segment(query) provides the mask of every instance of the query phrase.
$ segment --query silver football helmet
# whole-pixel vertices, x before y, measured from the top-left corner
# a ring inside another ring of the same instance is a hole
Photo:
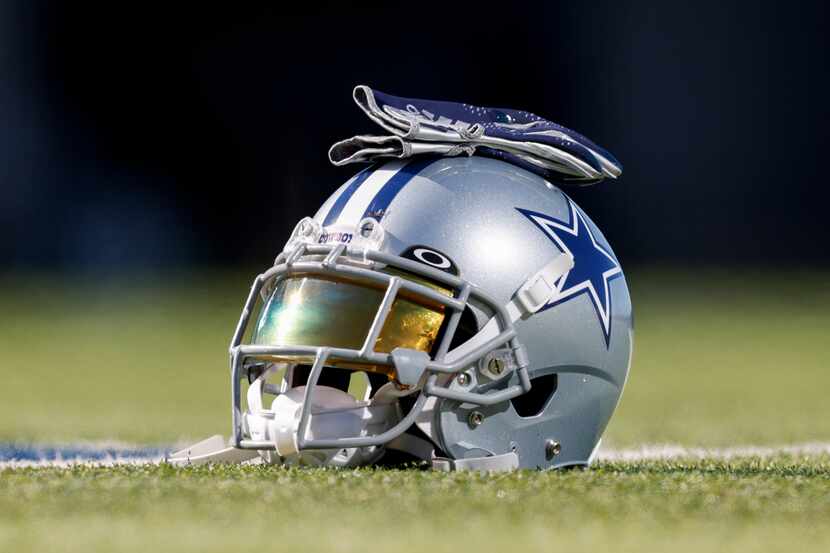
[[[312,217],[300,221],[273,266],[255,279],[231,343],[232,437],[228,445],[217,436],[173,455],[173,462],[241,461],[256,457],[272,463],[350,466],[412,459],[429,461],[438,469],[498,470],[589,465],[598,449],[601,436],[621,396],[630,366],[633,333],[630,297],[620,264],[599,229],[568,196],[538,175],[501,161],[475,156],[463,158],[417,158],[368,167],[344,183]]]

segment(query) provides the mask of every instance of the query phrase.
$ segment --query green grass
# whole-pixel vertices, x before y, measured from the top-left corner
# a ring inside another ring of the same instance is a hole
[[[505,475],[449,474],[420,471],[289,469],[274,467],[173,468],[169,467],[140,467],[15,470],[0,472],[0,550],[12,552],[181,551],[218,552],[237,551],[429,551],[434,552],[489,551],[667,551],[674,553],[706,551],[777,551],[822,552],[830,549],[830,458],[746,460],[727,462],[601,464],[591,471],[522,472]]]
[[[830,385],[830,272],[719,271],[690,270],[685,272],[635,272],[629,277],[635,309],[635,352],[632,371],[619,409],[606,432],[609,442],[622,445],[646,442],[676,442],[689,445],[720,446],[739,444],[778,444],[805,441],[830,441],[830,405],[825,398]]]
[[[181,274],[147,280],[135,277],[96,287],[80,282],[56,282],[37,278],[28,283],[10,277],[0,283],[0,382],[0,441],[59,441],[83,439],[114,439],[133,442],[169,443],[229,431],[227,347],[252,275],[206,274]],[[620,446],[671,441],[689,445],[777,444],[830,439],[830,410],[825,396],[830,386],[830,272],[628,271],[636,318],[634,365],[622,402],[606,434],[606,443]]]

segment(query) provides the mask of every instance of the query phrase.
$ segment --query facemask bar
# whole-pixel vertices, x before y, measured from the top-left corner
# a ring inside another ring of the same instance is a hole
[[[231,369],[233,445],[242,449],[275,450],[274,442],[243,439],[241,400],[241,379],[247,376],[243,370],[247,358],[267,356],[298,356],[315,358],[306,385],[297,438],[298,449],[325,449],[362,447],[382,445],[399,436],[411,426],[422,410],[428,397],[432,396],[480,405],[491,405],[512,399],[529,391],[531,386],[527,371],[527,359],[507,310],[490,296],[468,281],[399,256],[343,244],[321,245],[302,242],[278,256],[273,267],[255,278],[229,348]],[[445,332],[433,358],[427,360],[423,369],[426,379],[418,398],[409,413],[394,427],[378,435],[333,439],[307,439],[314,389],[328,358],[361,363],[396,366],[392,353],[374,352],[374,345],[398,293],[402,289],[427,298],[451,310]],[[275,279],[300,273],[366,280],[385,285],[386,291],[361,349],[332,348],[323,346],[270,346],[241,344],[259,293]],[[455,374],[464,370],[493,350],[507,344],[515,357],[519,383],[497,392],[481,393],[452,390],[438,384],[439,374]],[[498,324],[499,334],[451,362],[445,361],[449,346],[456,331],[461,314],[472,298],[491,309]],[[447,297],[424,285],[373,269],[374,263],[387,265],[437,281],[458,292],[458,297]],[[306,256],[325,256],[322,261],[302,259]],[[343,256],[352,263],[337,263]]]

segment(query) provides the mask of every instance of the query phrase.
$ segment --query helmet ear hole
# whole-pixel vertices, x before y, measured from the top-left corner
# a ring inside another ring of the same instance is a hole
[[[555,372],[548,375],[536,377],[531,379],[531,389],[526,393],[510,400],[516,412],[522,418],[533,417],[540,414],[544,409],[550,399],[556,391],[558,383],[558,376]]]

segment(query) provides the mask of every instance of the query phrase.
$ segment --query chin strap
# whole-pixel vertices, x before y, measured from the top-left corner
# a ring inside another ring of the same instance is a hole
[[[426,440],[407,432],[406,432],[387,443],[384,447],[390,449],[404,452],[422,460],[427,460],[434,457],[434,445],[430,442]]]
[[[165,460],[169,463],[176,466],[193,465],[199,465],[211,463],[242,463],[259,457],[259,453],[254,450],[244,450],[229,446],[221,435],[215,435],[211,437],[179,451],[170,454]]]
[[[519,459],[517,454],[513,452],[485,457],[478,457],[458,459],[453,459],[440,457],[436,457],[433,451],[432,458],[432,469],[443,472],[462,471],[507,472],[515,470],[519,468]]]

